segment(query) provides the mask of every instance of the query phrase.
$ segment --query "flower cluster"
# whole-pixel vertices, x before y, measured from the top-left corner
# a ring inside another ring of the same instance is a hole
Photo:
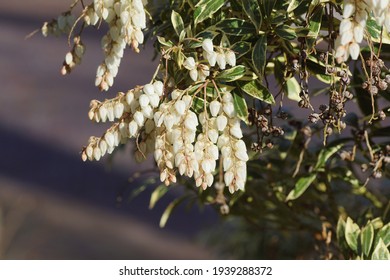
[[[45,22],[42,27],[41,30],[43,36],[46,37],[49,35],[59,36],[60,35],[69,33],[73,26],[75,22],[75,16],[68,11],[61,14],[57,19],[53,19],[53,20],[49,22]]]
[[[99,66],[96,73],[95,85],[101,90],[107,91],[114,84],[114,79],[117,75],[121,60],[127,45],[131,46],[135,52],[139,52],[139,45],[144,42],[144,36],[142,29],[146,28],[146,15],[142,0],[94,0],[91,4],[86,6],[83,11],[81,16],[76,20],[70,11],[64,13],[55,20],[45,23],[41,30],[44,36],[51,34],[58,35],[66,33],[72,33],[76,23],[83,19],[85,25],[97,25],[104,21],[108,24],[109,30],[105,36],[101,39],[101,44],[104,51],[105,59]],[[66,75],[80,60],[85,48],[81,45],[75,43],[75,48],[66,55],[66,58],[61,72]],[[74,39],[81,43],[81,41],[78,34]]]
[[[76,65],[80,64],[83,56],[85,52],[85,47],[81,40],[81,36],[76,36],[74,39],[74,45],[71,51],[66,54],[62,69],[61,70],[61,74],[64,75],[69,74]]]
[[[140,160],[153,151],[155,160],[160,171],[160,180],[168,185],[177,181],[176,173],[194,178],[197,186],[205,189],[213,184],[215,173],[217,169],[217,160],[220,159],[225,173],[224,182],[231,192],[244,189],[246,178],[246,164],[248,156],[245,144],[241,139],[243,135],[240,126],[240,121],[234,108],[232,94],[226,90],[222,92],[221,102],[216,99],[210,102],[208,108],[198,115],[192,110],[193,98],[187,91],[175,89],[170,94],[170,99],[160,103],[160,98],[163,98],[163,84],[158,81],[153,84],[148,84],[125,93],[119,93],[117,97],[104,102],[92,101],[89,115],[90,119],[99,122],[119,120],[108,129],[101,138],[91,137],[87,147],[83,148],[82,156],[84,160],[99,160],[105,153],[110,153],[121,143],[126,143],[127,138],[136,138],[141,137],[141,141],[137,143],[136,159]]]
[[[118,70],[126,45],[130,45],[136,52],[140,52],[138,46],[143,43],[144,37],[142,29],[146,27],[146,17],[144,7],[141,0],[134,0],[130,1],[126,0],[94,0],[93,5],[89,6],[85,14],[85,22],[92,24],[96,24],[99,19],[104,20],[109,26],[109,31],[102,39],[101,43],[105,54],[105,60],[98,68],[96,75],[95,85],[101,89],[107,91],[113,85],[114,79],[117,76]]]
[[[236,66],[236,56],[233,50],[228,50],[226,51],[222,48],[218,47],[216,52],[214,49],[213,41],[210,39],[204,39],[202,42],[203,56],[208,63],[208,65],[202,63],[196,62],[193,57],[187,57],[183,64],[183,65],[189,72],[190,77],[194,81],[205,81],[210,74],[210,67],[214,67],[218,64],[219,69],[224,70],[228,64],[233,67]]]
[[[150,134],[154,129],[154,123],[152,120],[154,115],[154,111],[159,105],[160,98],[163,93],[163,83],[157,80],[154,84],[148,84],[143,87],[138,87],[125,93],[119,93],[117,97],[101,102],[94,100],[91,103],[91,108],[89,112],[89,118],[96,122],[104,122],[108,121],[113,122],[117,120],[101,137],[90,137],[88,146],[83,149],[82,154],[83,160],[98,160],[107,153],[111,154],[117,146],[122,143],[126,143],[128,138],[136,138],[140,133],[141,129],[144,129],[146,134]],[[139,152],[145,154],[153,151],[154,140],[151,143],[150,139],[146,139]]]
[[[390,0],[344,0],[343,19],[340,24],[340,36],[336,42],[337,47],[335,56],[339,62],[345,61],[350,57],[355,60],[358,58],[360,51],[360,44],[363,40],[364,34],[364,29],[366,25],[368,17],[371,13],[378,24],[381,26],[385,25],[388,32],[390,31]]]

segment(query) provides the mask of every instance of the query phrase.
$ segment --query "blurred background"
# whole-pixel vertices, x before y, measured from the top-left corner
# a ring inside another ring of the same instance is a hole
[[[171,192],[152,210],[148,209],[150,192],[146,191],[130,201],[131,192],[141,185],[147,175],[144,171],[153,168],[152,161],[139,165],[132,160],[131,147],[127,147],[110,161],[104,160],[97,163],[82,162],[79,152],[91,135],[100,136],[106,127],[90,123],[87,116],[90,100],[114,97],[117,91],[123,91],[148,82],[155,69],[156,63],[152,61],[153,47],[147,46],[139,55],[127,50],[114,86],[108,93],[100,93],[94,86],[95,71],[103,58],[100,42],[102,31],[87,29],[82,36],[87,49],[81,66],[76,67],[70,76],[60,76],[60,69],[65,55],[68,50],[67,38],[43,38],[40,33],[26,40],[27,35],[68,8],[72,0],[44,0],[18,1],[3,1],[0,5],[0,173],[0,259],[190,259],[217,258],[216,254],[201,244],[199,236],[204,229],[218,222],[216,213],[210,208],[176,209],[164,229],[159,229],[159,219],[166,206],[174,199],[175,191]],[[140,174],[139,179],[128,179],[135,174]]]

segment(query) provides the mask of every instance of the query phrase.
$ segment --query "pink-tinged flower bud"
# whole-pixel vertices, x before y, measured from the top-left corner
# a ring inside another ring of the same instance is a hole
[[[204,40],[203,40],[202,44],[202,48],[208,53],[212,53],[214,49],[213,43],[211,39],[206,39]]]
[[[215,117],[219,114],[221,107],[221,103],[219,101],[215,100],[211,102],[209,108],[210,108],[210,112],[213,117]]]

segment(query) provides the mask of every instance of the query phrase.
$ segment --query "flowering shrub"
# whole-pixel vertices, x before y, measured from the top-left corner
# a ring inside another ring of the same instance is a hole
[[[177,183],[187,186],[192,198],[204,203],[219,205],[222,213],[239,217],[246,222],[233,223],[238,230],[251,232],[249,241],[253,244],[274,235],[280,245],[303,236],[293,230],[302,230],[310,235],[308,242],[317,252],[316,257],[389,257],[389,225],[382,227],[389,219],[389,196],[390,128],[387,124],[390,76],[385,64],[390,44],[390,1],[384,0],[299,0],[285,1],[263,0],[179,0],[175,1],[97,0],[89,2],[76,0],[65,13],[42,26],[43,36],[67,34],[74,44],[66,55],[61,72],[68,75],[81,61],[86,48],[81,41],[84,28],[107,25],[108,31],[101,40],[104,56],[103,62],[97,67],[95,84],[102,91],[109,91],[115,80],[124,52],[129,47],[138,53],[146,37],[153,41],[160,62],[150,83],[138,86],[104,101],[92,100],[88,117],[95,122],[112,122],[111,126],[99,137],[91,137],[82,151],[82,160],[99,160],[133,138],[135,142],[135,159],[140,162],[153,153],[162,185],[157,187],[152,195],[151,206],[167,191],[167,186]],[[342,246],[333,240],[340,215],[344,217],[349,215],[363,222],[381,216],[381,233],[376,241],[379,247],[365,245],[367,241],[348,220],[344,231],[348,241],[351,234],[362,237],[362,246],[367,249],[361,256],[342,253]],[[260,249],[244,251],[245,257],[278,257],[266,254],[269,243]],[[184,200],[178,199],[169,206],[163,216],[162,226],[174,206]],[[306,114],[306,120],[299,120],[295,114]],[[300,254],[310,257],[295,248],[294,257]],[[372,184],[369,178],[376,179],[380,186]],[[227,237],[225,251],[230,244]],[[190,182],[182,177],[193,178]]]

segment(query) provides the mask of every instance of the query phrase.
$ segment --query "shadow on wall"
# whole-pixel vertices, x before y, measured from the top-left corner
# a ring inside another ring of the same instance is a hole
[[[146,191],[129,202],[126,199],[134,188],[142,184],[142,177],[130,184],[128,180],[131,172],[127,174],[114,170],[106,171],[103,164],[87,162],[83,163],[78,155],[71,155],[56,148],[27,137],[19,132],[11,129],[0,124],[0,137],[3,149],[0,159],[0,176],[10,178],[28,186],[32,185],[42,191],[55,193],[66,199],[77,200],[115,211],[119,214],[131,215],[157,228],[161,214],[169,202],[174,199],[174,194],[168,195],[158,203],[155,209],[150,211],[148,207],[151,192]],[[195,207],[189,211],[178,208],[173,213],[171,219],[168,223],[167,229],[189,236],[196,234],[202,227],[216,221],[216,215],[213,209],[207,209],[201,213]],[[125,200],[118,208],[117,199],[118,195],[123,195]]]

